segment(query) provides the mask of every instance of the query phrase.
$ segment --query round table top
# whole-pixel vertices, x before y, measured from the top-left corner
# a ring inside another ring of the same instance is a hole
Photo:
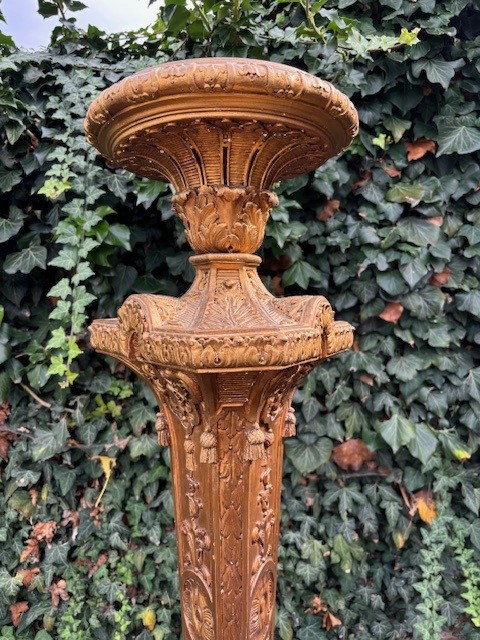
[[[350,144],[358,129],[357,113],[349,99],[328,82],[293,67],[268,61],[238,58],[200,58],[165,63],[132,75],[104,90],[90,106],[85,121],[87,139],[109,160],[140,175],[173,182],[177,190],[215,183],[251,184],[265,189],[278,180],[310,171],[340,152]]]

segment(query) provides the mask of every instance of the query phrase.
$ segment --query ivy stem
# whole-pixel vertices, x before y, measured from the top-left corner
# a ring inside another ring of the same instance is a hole
[[[22,382],[19,382],[20,386],[40,405],[45,408],[50,409],[52,405],[39,397],[32,389]]]
[[[212,31],[211,26],[207,17],[201,5],[200,5],[194,0],[193,0],[193,4],[200,17],[202,23],[205,28],[208,35],[210,35]]]

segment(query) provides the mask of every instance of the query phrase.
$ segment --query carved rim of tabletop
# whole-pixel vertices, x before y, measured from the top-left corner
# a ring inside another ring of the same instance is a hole
[[[233,58],[207,58],[166,63],[140,72],[121,81],[102,92],[89,108],[85,122],[85,128],[89,142],[111,161],[139,175],[173,183],[177,191],[215,184],[234,185],[251,185],[259,189],[268,189],[274,182],[311,171],[348,146],[358,131],[358,116],[350,100],[328,82],[293,67],[268,61]]]

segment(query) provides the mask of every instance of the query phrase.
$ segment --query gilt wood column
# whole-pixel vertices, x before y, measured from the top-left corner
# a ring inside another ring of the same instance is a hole
[[[118,358],[148,382],[158,399],[157,429],[160,444],[171,447],[171,453],[182,606],[183,635],[186,640],[269,640],[273,635],[283,438],[295,433],[295,417],[290,405],[297,385],[321,361],[352,346],[352,328],[346,322],[336,322],[329,302],[322,296],[299,296],[277,299],[265,289],[256,271],[261,259],[252,254],[261,246],[268,215],[278,198],[269,190],[276,181],[311,171],[348,146],[357,129],[357,115],[349,100],[328,83],[288,66],[258,60],[215,58],[167,63],[133,75],[105,90],[91,105],[85,122],[88,139],[110,161],[141,176],[174,184],[173,207],[184,223],[187,238],[197,255],[190,259],[197,274],[189,291],[180,299],[159,295],[131,295],[113,319],[97,320],[90,327],[92,344],[97,350]]]

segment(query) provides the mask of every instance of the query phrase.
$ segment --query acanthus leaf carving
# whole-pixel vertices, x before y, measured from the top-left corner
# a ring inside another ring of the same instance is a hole
[[[228,188],[223,186],[202,186],[198,188],[181,192],[173,197],[172,202],[175,210],[184,223],[186,235],[191,246],[199,253],[210,253],[215,252],[226,253],[237,252],[252,253],[257,250],[263,240],[263,236],[270,209],[278,203],[277,197],[269,191],[259,191],[251,187]]]

